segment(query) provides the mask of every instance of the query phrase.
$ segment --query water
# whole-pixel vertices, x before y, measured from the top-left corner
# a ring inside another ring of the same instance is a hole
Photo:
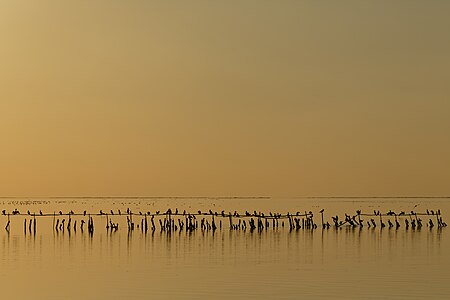
[[[406,230],[403,223],[398,230],[386,228],[350,228],[289,231],[287,227],[261,231],[229,231],[228,220],[223,219],[223,228],[214,233],[198,230],[192,233],[176,232],[169,235],[158,230],[144,234],[139,228],[128,234],[125,216],[113,216],[113,221],[119,223],[119,231],[106,232],[106,216],[95,217],[95,232],[91,238],[86,231],[55,232],[52,225],[53,217],[38,218],[36,235],[24,231],[23,216],[12,217],[10,233],[3,229],[7,221],[7,216],[0,216],[0,285],[2,298],[25,299],[172,299],[176,298],[211,299],[296,299],[303,298],[326,299],[334,298],[367,299],[389,298],[394,299],[448,299],[450,295],[448,280],[450,273],[450,241],[448,228],[429,228],[425,226],[420,230]],[[317,212],[324,207],[326,220],[331,221],[331,215],[354,212],[360,208],[364,212],[396,210],[408,212],[416,206],[415,211],[441,210],[445,222],[450,211],[449,199],[238,199],[230,198],[116,199],[0,199],[1,209],[49,213],[87,210],[91,212],[131,209],[135,211],[165,211],[169,207],[194,212],[198,210],[228,211],[297,212],[312,211],[316,214],[315,221],[320,222]],[[74,217],[72,221],[80,221],[83,217]]]

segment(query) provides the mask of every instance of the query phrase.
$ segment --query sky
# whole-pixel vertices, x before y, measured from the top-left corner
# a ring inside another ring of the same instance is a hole
[[[149,1],[20,1],[0,0],[0,196],[265,196],[284,197],[319,196],[450,196],[450,34],[449,1]]]

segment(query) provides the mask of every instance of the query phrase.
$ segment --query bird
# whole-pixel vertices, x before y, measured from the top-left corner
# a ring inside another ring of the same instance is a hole
[[[43,214],[41,210],[40,209],[40,214],[42,217]]]
[[[324,211],[324,209],[322,209],[321,208],[320,213],[323,213]]]

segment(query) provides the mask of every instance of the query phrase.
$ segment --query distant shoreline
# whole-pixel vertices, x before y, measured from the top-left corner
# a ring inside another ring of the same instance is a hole
[[[0,199],[422,199],[426,198],[431,199],[450,199],[450,196],[309,196],[287,197],[265,196],[41,196],[0,196]]]

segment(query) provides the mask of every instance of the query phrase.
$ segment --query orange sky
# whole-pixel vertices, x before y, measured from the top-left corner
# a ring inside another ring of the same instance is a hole
[[[93,195],[202,196],[259,195],[288,196],[397,195],[450,195],[450,34],[449,1],[308,2],[294,1],[187,2],[183,1],[43,1],[0,1],[0,196],[74,196]]]

